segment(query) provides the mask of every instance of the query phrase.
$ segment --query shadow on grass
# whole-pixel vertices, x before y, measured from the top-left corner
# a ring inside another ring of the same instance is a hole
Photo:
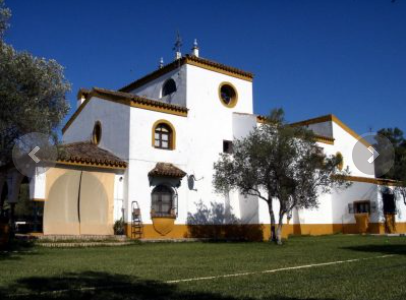
[[[406,255],[406,245],[398,244],[400,245],[368,245],[352,246],[340,248],[342,249],[351,250],[355,251],[371,253],[389,254]]]
[[[76,299],[101,299],[99,300],[111,299],[130,300],[128,299],[143,300],[177,299],[188,300],[250,300],[254,298],[238,298],[209,292],[193,291],[185,291],[172,284],[166,284],[158,281],[142,280],[126,275],[116,275],[100,272],[84,272],[82,273],[69,273],[56,277],[30,277],[21,279],[12,285],[6,288],[0,289],[0,299],[6,299],[10,298],[17,299],[40,299],[44,300],[53,299],[65,299],[69,300]],[[276,296],[261,298],[271,300],[300,300],[300,299],[274,295]]]
[[[34,242],[32,241],[13,239],[14,240],[10,240],[8,244],[4,245],[0,248],[0,261],[7,260],[15,260],[19,259],[23,255],[32,255],[36,254],[31,250],[34,246]]]

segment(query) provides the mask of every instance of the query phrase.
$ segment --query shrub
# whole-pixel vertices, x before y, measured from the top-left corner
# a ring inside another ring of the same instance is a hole
[[[115,236],[116,235],[124,235],[125,233],[125,223],[122,217],[121,219],[116,221],[113,227]]]

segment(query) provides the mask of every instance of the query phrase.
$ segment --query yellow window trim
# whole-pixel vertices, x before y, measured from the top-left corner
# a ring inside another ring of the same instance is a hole
[[[155,146],[155,132],[156,128],[159,124],[163,124],[168,125],[171,129],[172,131],[170,144],[170,148],[166,150],[175,150],[176,148],[176,131],[174,126],[169,121],[162,119],[160,119],[155,122],[152,127],[152,147],[158,149],[162,149]]]
[[[234,108],[236,105],[238,101],[238,92],[234,85],[232,83],[228,82],[221,82],[218,89],[218,94],[220,101],[223,105],[224,106],[228,108]],[[223,86],[227,86],[226,85],[230,86],[234,91],[235,93],[235,97],[233,97],[233,98],[229,104],[224,103],[224,102],[221,96],[221,90]]]

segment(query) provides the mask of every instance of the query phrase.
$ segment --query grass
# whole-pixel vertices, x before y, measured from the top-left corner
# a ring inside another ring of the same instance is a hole
[[[402,299],[406,299],[406,237],[351,236],[337,235],[318,237],[293,237],[282,246],[265,243],[160,243],[141,244],[119,247],[106,247],[59,249],[49,249],[36,246],[20,248],[15,252],[2,252],[0,256],[0,300],[13,294],[13,298],[58,299],[190,299],[225,300],[278,299],[287,300],[310,299]],[[393,253],[393,257],[365,260],[350,263],[307,269],[286,271],[270,274],[257,274],[246,276],[171,284],[164,283],[170,280],[246,272],[252,272],[294,266],[360,258],[371,258]],[[65,290],[59,293],[37,293],[57,290]],[[87,290],[77,290],[83,288],[91,288]]]

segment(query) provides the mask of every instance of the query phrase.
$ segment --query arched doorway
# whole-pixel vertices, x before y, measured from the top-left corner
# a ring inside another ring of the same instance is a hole
[[[52,169],[48,175],[47,183],[49,187],[48,195],[45,202],[44,217],[44,233],[50,235],[108,235],[113,234],[113,228],[114,174],[110,173],[88,172],[75,170],[59,169]]]

